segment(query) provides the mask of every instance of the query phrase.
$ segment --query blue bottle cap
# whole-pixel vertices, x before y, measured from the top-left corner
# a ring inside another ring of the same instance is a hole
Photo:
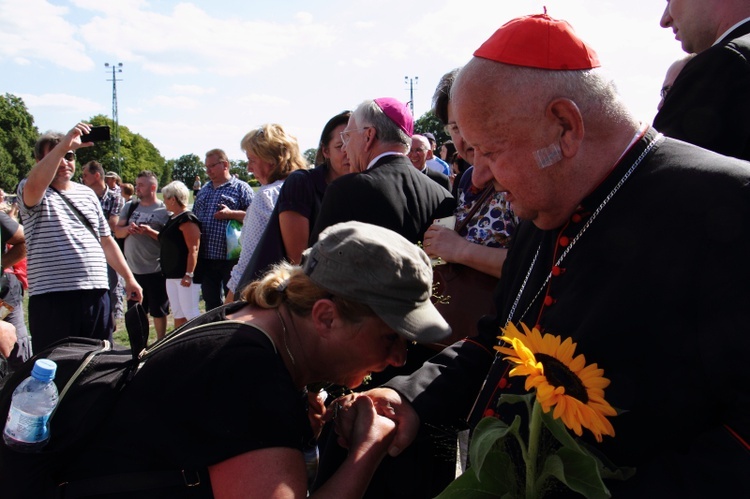
[[[50,381],[54,379],[57,367],[56,363],[54,361],[47,359],[39,359],[35,361],[35,363],[31,375],[35,378],[41,381]]]

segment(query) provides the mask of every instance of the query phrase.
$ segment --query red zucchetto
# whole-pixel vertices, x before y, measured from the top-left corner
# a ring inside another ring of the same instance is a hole
[[[502,26],[474,52],[473,56],[511,65],[553,70],[581,70],[599,67],[600,63],[596,52],[576,35],[571,25],[565,21],[553,19],[545,13],[521,17],[512,20]]]

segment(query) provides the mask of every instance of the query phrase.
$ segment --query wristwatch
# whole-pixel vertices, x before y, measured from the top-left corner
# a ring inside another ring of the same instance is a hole
[[[194,273],[192,272],[186,272],[185,275],[186,276],[191,278],[191,280],[194,276]]]

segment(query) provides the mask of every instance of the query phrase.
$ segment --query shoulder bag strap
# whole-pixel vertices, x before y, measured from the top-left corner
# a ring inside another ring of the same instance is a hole
[[[488,185],[474,204],[469,212],[465,218],[455,227],[455,231],[459,232],[464,229],[471,220],[476,213],[488,200],[490,196],[494,193],[495,189],[493,184]]]
[[[49,187],[61,197],[61,198],[71,209],[76,216],[93,235],[97,241],[100,241],[100,238],[95,231],[89,221],[71,201],[59,191],[59,190],[52,186]]]

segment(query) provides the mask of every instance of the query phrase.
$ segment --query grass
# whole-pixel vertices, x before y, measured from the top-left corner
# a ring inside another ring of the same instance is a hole
[[[119,346],[130,348],[130,343],[125,325],[124,317],[116,320],[116,328],[113,337],[114,343]],[[148,343],[149,345],[156,340],[156,333],[153,325],[153,321],[149,316],[149,338]],[[26,320],[27,330],[28,328],[28,293],[25,293],[23,302],[24,312],[24,316]],[[168,334],[174,327],[173,318],[170,314],[168,318],[167,329]],[[199,305],[201,313],[205,312],[205,305],[202,300]]]
[[[113,337],[115,344],[121,346],[130,348],[130,344],[125,324],[124,318],[116,319],[116,328]],[[153,319],[149,318],[149,334],[148,345],[152,344],[156,339],[156,333],[153,324]],[[174,329],[173,317],[168,315],[167,334]],[[201,313],[205,312],[205,304],[201,301],[199,306]]]
[[[130,344],[127,332],[126,330],[124,318],[116,319],[116,327],[113,336],[115,344],[121,346],[129,348]],[[156,333],[153,324],[153,320],[149,318],[149,344],[156,340]],[[27,327],[28,329],[28,292],[24,296],[23,304]],[[174,329],[173,316],[168,316],[167,333],[173,329]],[[200,303],[200,309],[201,313],[205,312],[205,305],[202,300]],[[192,208],[193,194],[191,189],[189,196],[191,202],[188,208]],[[157,192],[157,197],[160,201],[163,199],[161,192]]]

